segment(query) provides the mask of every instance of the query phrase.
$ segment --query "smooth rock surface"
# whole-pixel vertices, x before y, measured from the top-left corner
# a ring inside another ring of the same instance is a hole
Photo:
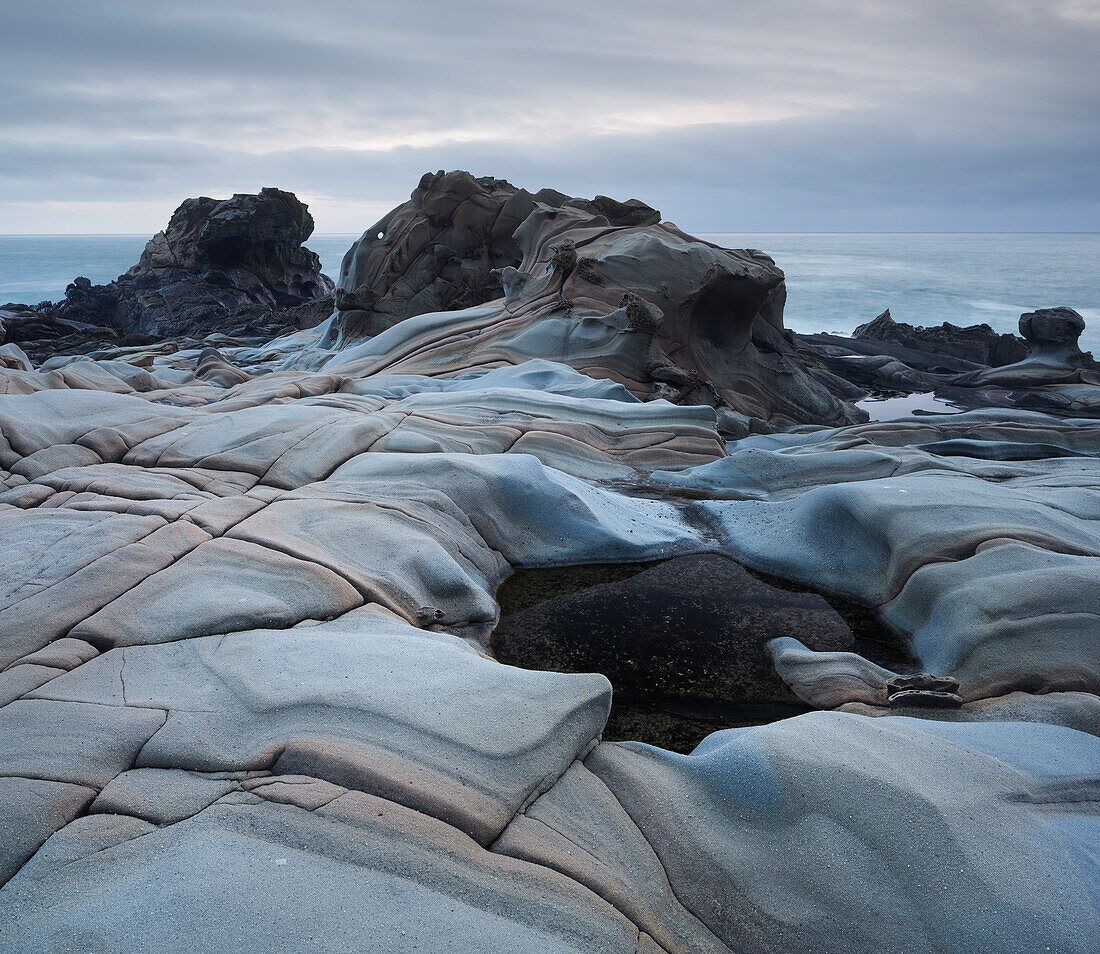
[[[308,213],[277,195],[190,209],[114,292],[74,282],[67,319],[8,307],[0,324],[33,341],[0,359],[0,865],[0,949],[6,951],[441,950],[674,952],[1090,952],[1100,948],[1100,643],[1099,378],[1077,348],[1073,316],[1036,312],[1024,322],[1032,356],[1015,367],[965,349],[989,338],[943,328],[910,341],[789,335],[782,326],[783,274],[763,252],[726,250],[684,234],[643,203],[572,199],[454,174],[433,177],[349,252],[335,317],[308,328],[328,306],[301,245]],[[851,402],[884,388],[976,410],[864,422]],[[179,334],[134,336],[96,322],[121,313],[130,283]],[[218,320],[195,274],[232,278]],[[631,722],[618,717],[633,688],[664,692],[663,711],[636,700]],[[667,713],[696,720],[694,737],[662,731]],[[514,668],[503,644],[546,649]]]

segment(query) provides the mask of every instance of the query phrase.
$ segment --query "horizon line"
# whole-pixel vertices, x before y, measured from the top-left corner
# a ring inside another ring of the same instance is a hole
[[[700,229],[686,233],[692,235],[750,235],[771,236],[794,235],[1018,235],[1100,235],[1100,230],[873,230],[867,231],[839,230],[727,231]],[[152,236],[165,229],[158,229],[153,232],[40,232],[0,233],[0,238],[67,237],[135,237]],[[349,232],[315,232],[309,237],[334,236],[360,236],[371,229]],[[303,245],[307,245],[310,239],[306,239]]]

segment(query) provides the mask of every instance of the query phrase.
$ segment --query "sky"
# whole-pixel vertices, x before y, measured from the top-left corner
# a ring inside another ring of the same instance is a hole
[[[682,227],[694,232],[1100,231],[1100,0],[539,0],[311,0],[110,0],[0,0],[0,233],[152,233],[188,195],[226,196],[271,185],[295,192],[311,206],[319,232],[361,232],[409,194],[425,171],[460,168],[505,179],[534,191],[547,185],[573,195],[644,199]]]

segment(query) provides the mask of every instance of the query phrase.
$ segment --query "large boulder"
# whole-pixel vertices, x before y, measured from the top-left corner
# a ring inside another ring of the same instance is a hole
[[[549,188],[532,194],[501,179],[473,176],[465,171],[425,173],[408,201],[392,210],[367,230],[343,257],[335,300],[344,341],[371,336],[413,315],[474,306],[500,297],[503,293],[498,269],[519,265],[523,253],[513,234],[538,203],[553,207],[576,205],[619,224],[647,225],[660,221],[660,213],[635,199],[623,204],[601,195],[590,201],[572,198]]]
[[[1067,307],[1042,308],[1034,312],[1022,314],[1019,323],[1021,334],[1031,343],[1033,355],[1051,360],[1062,360],[1072,364],[1081,364],[1084,358],[1078,343],[1081,335],[1085,329],[1085,320],[1074,310]]]
[[[241,312],[252,318],[258,306],[262,311],[288,309],[325,298],[332,290],[332,282],[321,273],[318,255],[301,245],[313,233],[314,223],[306,205],[289,192],[267,187],[257,194],[238,194],[224,201],[206,197],[186,199],[173,214],[167,228],[150,239],[137,265],[106,286],[95,286],[81,277],[68,286],[65,299],[53,311],[53,316],[94,325],[162,336],[205,333],[234,327]]]
[[[450,375],[472,367],[489,368],[539,358],[565,363],[591,376],[611,378],[642,399],[727,408],[765,428],[800,423],[852,423],[864,414],[837,399],[794,360],[794,346],[782,323],[786,278],[770,257],[756,250],[730,250],[688,235],[636,200],[624,203],[601,197],[586,201],[545,192],[532,196],[497,180],[477,180],[463,172],[425,178],[411,200],[375,225],[348,254],[342,267],[336,317],[323,343],[337,350],[325,368],[343,373],[410,372]],[[471,362],[471,339],[476,337],[476,360]]]

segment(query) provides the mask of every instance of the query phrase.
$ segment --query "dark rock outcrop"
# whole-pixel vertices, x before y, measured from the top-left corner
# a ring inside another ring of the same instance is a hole
[[[851,423],[865,418],[809,375],[794,361],[794,347],[782,321],[786,277],[770,257],[756,250],[729,250],[686,234],[639,201],[572,199],[548,190],[532,195],[503,182],[458,172],[425,177],[410,201],[376,223],[343,260],[336,318],[323,344],[345,351],[356,367],[437,374],[470,367],[470,340],[476,335],[478,365],[485,368],[537,358],[562,362],[595,377],[609,377],[640,398],[732,409],[758,429],[800,423]],[[379,340],[347,348],[365,337]],[[336,354],[332,369],[346,363]]]
[[[683,556],[654,565],[604,565],[520,571],[497,591],[503,617],[493,633],[492,648],[500,661],[530,669],[603,673],[614,685],[612,717],[604,738],[624,737],[689,750],[719,722],[764,720],[798,712],[800,702],[775,672],[766,644],[776,632],[800,632],[815,651],[850,650],[857,642],[845,619],[819,594],[772,587],[723,555]]]
[[[26,305],[10,303],[0,307],[0,339],[18,345],[38,363],[57,353],[82,353],[111,344],[118,345],[124,337],[117,329],[61,317],[48,308],[44,312]]]
[[[837,397],[846,400],[860,399],[851,389],[863,389],[864,394],[890,395],[934,392],[937,398],[959,407],[1015,407],[1074,417],[1093,417],[1100,413],[1100,366],[1090,353],[1080,351],[1078,340],[1085,327],[1084,319],[1071,308],[1046,308],[1020,316],[1022,340],[1010,335],[996,335],[981,325],[959,330],[949,325],[925,330],[893,322],[888,312],[856,330],[856,337],[848,338],[826,334],[794,335],[798,362]],[[1023,348],[1023,358],[1010,364],[994,364],[1009,353],[1018,353],[1017,345]],[[987,353],[981,362],[962,356],[984,347]]]
[[[1017,362],[1027,356],[1027,345],[1019,338],[1010,334],[998,334],[987,324],[960,327],[947,322],[935,327],[922,327],[894,321],[888,309],[873,320],[857,327],[853,334],[854,338],[894,342],[916,350],[954,357],[978,364],[996,367]]]
[[[958,708],[964,703],[959,693],[959,681],[951,676],[937,676],[927,673],[915,673],[891,677],[887,682],[888,704],[891,708],[917,707],[924,708]]]
[[[50,311],[50,317],[97,326],[108,326],[124,333],[143,333],[161,336],[197,334],[234,327],[233,318],[243,310],[274,312],[323,299],[333,290],[330,280],[321,273],[318,255],[302,246],[315,227],[306,206],[290,193],[267,187],[258,194],[238,194],[224,201],[205,197],[186,199],[175,211],[168,226],[149,241],[137,265],[108,285],[94,286],[85,278],[78,278],[66,289],[66,298]]]
[[[1066,306],[1042,309],[1021,315],[1019,326],[1022,334],[1031,345],[1031,356],[1037,359],[1065,362],[1070,365],[1083,366],[1092,364],[1091,355],[1086,355],[1080,350],[1078,342],[1085,329],[1085,320],[1074,310]]]
[[[952,384],[964,387],[1039,388],[1049,385],[1086,384],[1094,385],[1100,381],[1100,367],[1090,354],[1080,351],[1078,341],[1085,328],[1084,319],[1070,307],[1055,307],[1022,314],[1019,328],[1031,347],[1026,358],[1007,366],[974,372],[958,377]]]
[[[477,178],[465,171],[441,172],[425,174],[407,202],[397,207],[369,228],[344,256],[335,296],[343,341],[372,336],[408,317],[424,313],[471,307],[503,296],[498,270],[521,263],[522,251],[513,234],[538,203],[556,208],[564,206],[578,207],[618,225],[650,225],[660,221],[660,213],[636,199],[623,203],[601,195],[592,200],[574,199],[549,188],[533,194],[502,179],[486,177]]]

